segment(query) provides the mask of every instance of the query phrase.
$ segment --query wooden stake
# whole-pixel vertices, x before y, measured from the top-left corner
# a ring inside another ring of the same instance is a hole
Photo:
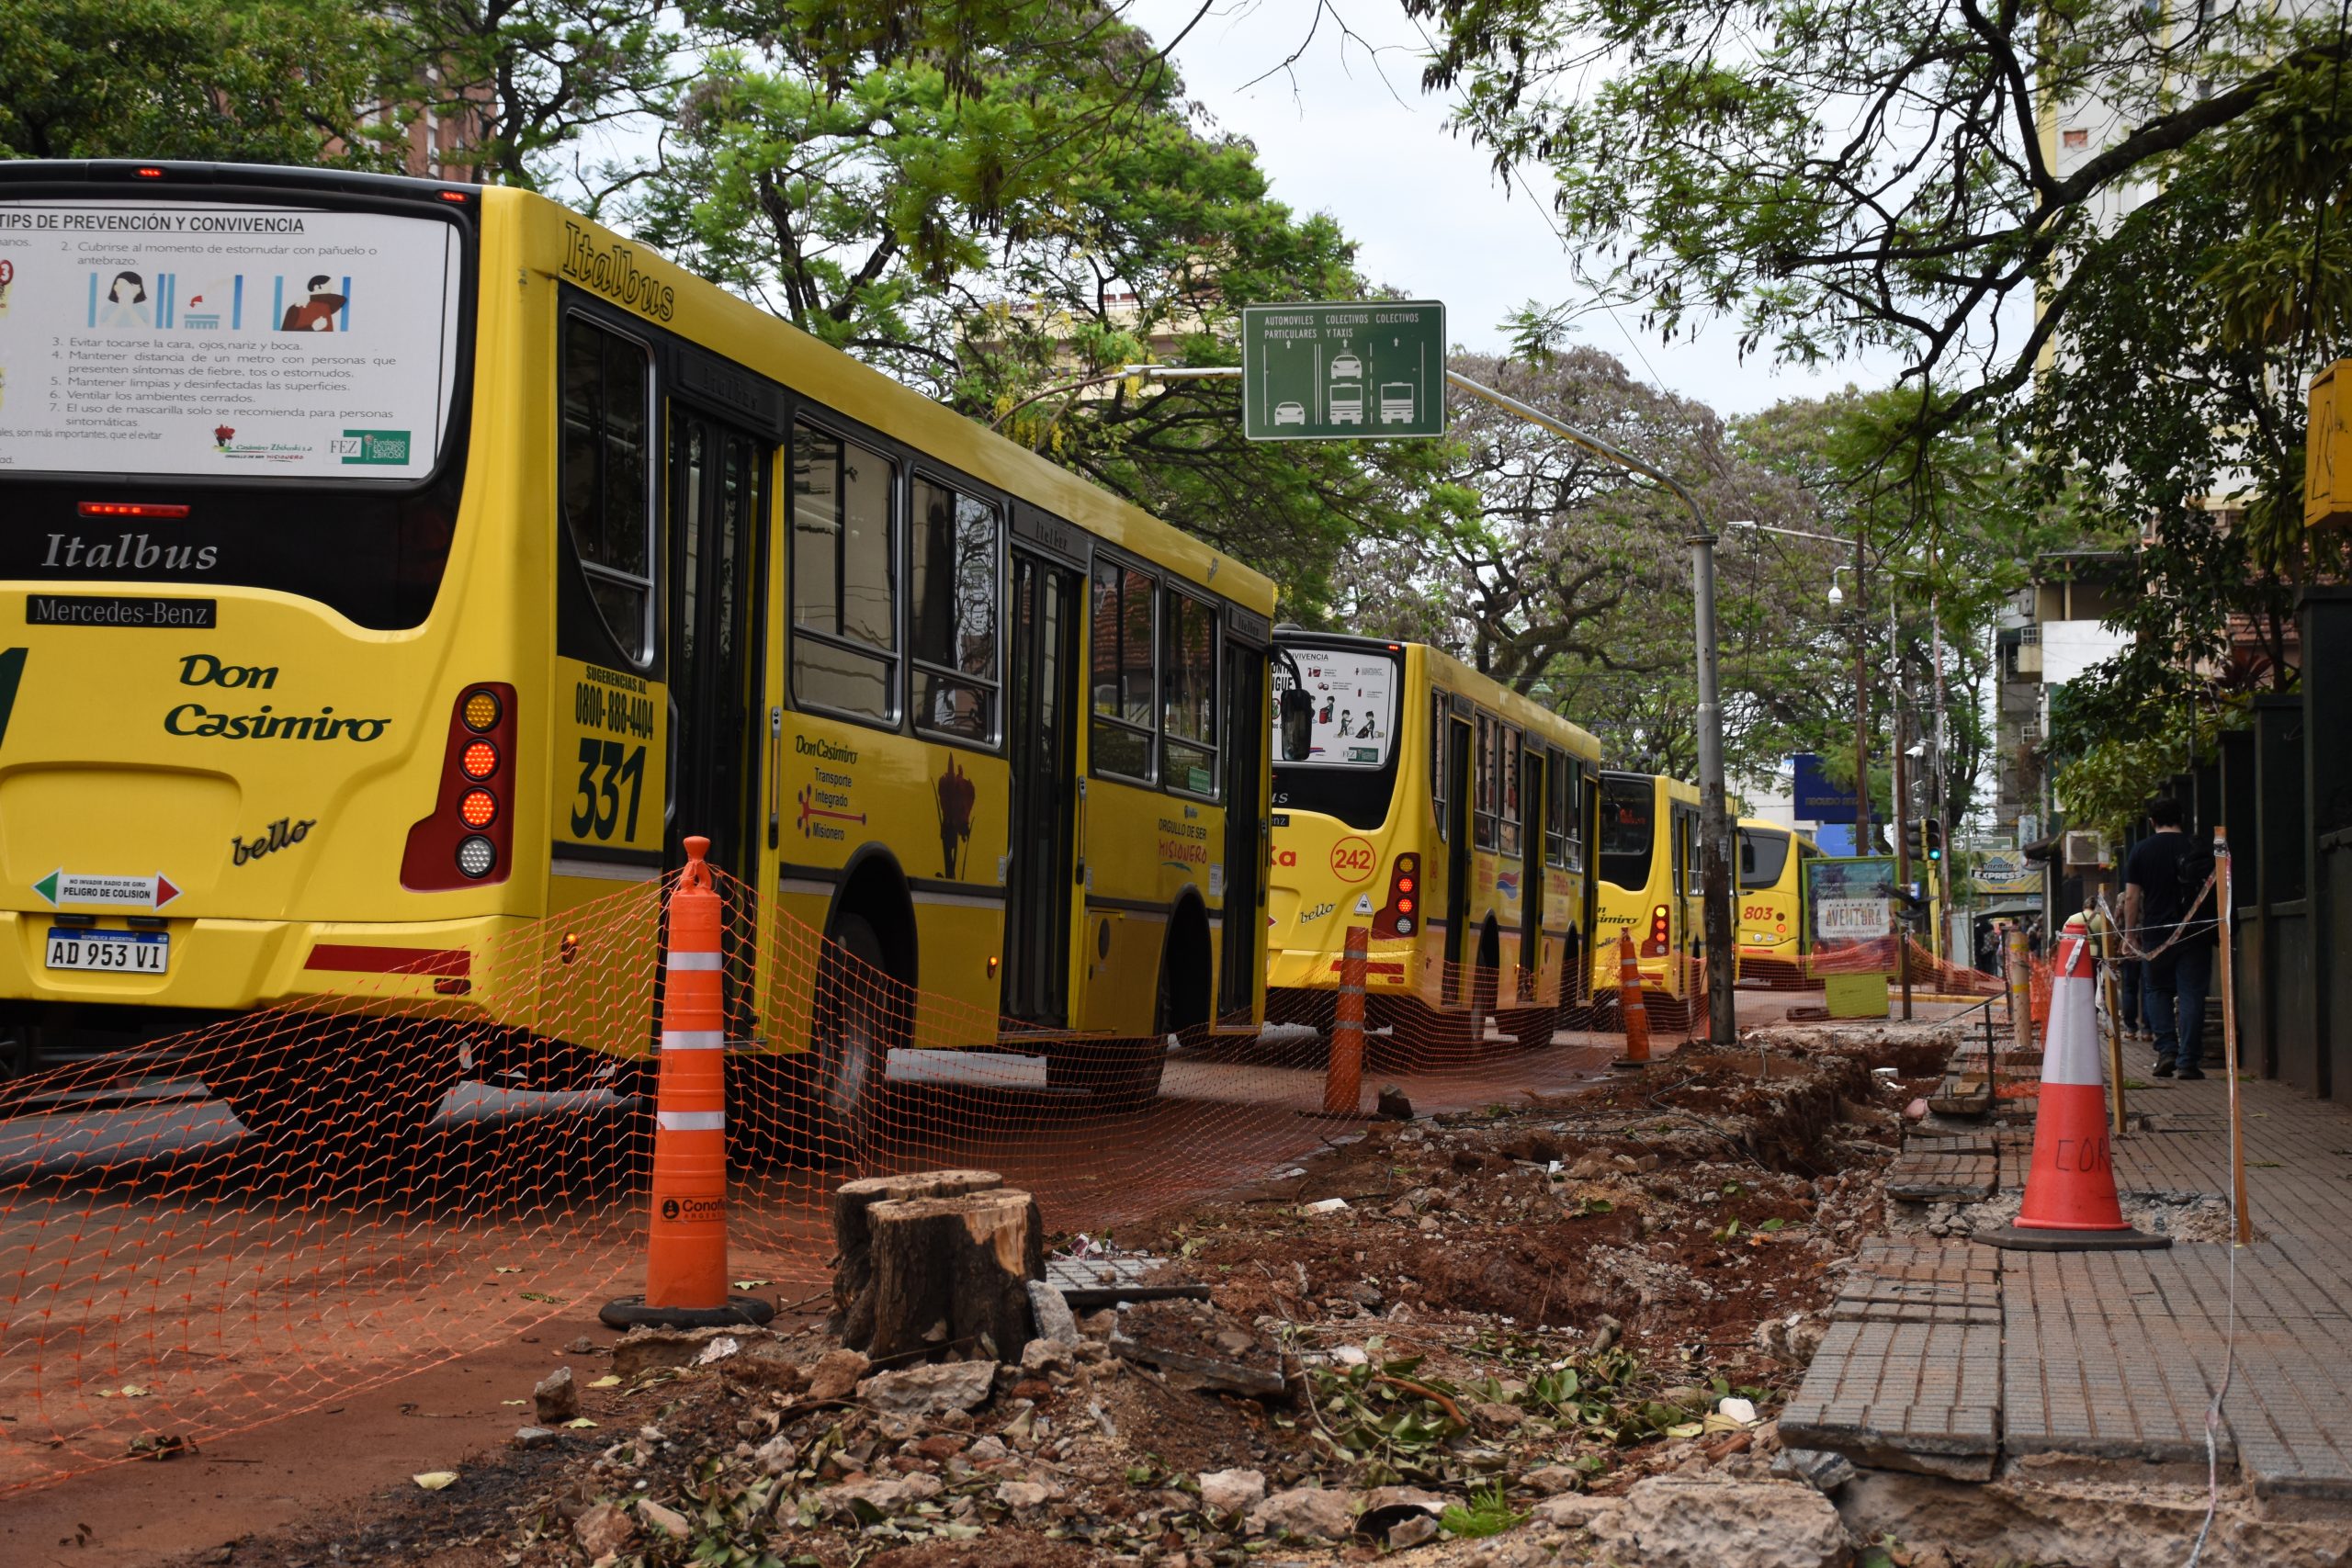
[[[2095,908],[2091,914],[2098,933],[2102,959],[2101,982],[2107,1014],[2106,1036],[2110,1089],[2111,1135],[2120,1138],[2126,1133],[2126,1119],[2124,1074],[2120,1010],[2120,989],[2114,967],[2114,927],[2103,910]]]
[[[959,1343],[982,1348],[1001,1360],[1015,1360],[1033,1333],[1027,1282],[1044,1276],[1042,1222],[1035,1200],[1025,1191],[1004,1189],[961,1195],[876,1202],[866,1209],[874,1268],[872,1357],[878,1360]]]
[[[1002,1178],[996,1172],[976,1169],[943,1169],[856,1179],[843,1183],[831,1196],[831,1213],[836,1250],[833,1287],[835,1306],[831,1326],[847,1348],[865,1349],[873,1335],[873,1270],[868,1214],[872,1205],[886,1201],[955,1196],[1002,1188]]]
[[[2217,900],[2218,981],[2222,994],[2226,1075],[2227,1078],[2236,1246],[2250,1246],[2253,1235],[2247,1199],[2240,1088],[2240,1066],[2232,955],[2233,915],[2233,866],[2225,826],[2215,826],[2213,850],[2217,869],[2215,895]],[[2181,1021],[2176,1020],[2176,1032],[2186,1037]]]

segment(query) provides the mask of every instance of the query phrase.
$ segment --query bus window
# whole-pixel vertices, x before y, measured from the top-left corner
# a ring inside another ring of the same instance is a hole
[[[1162,712],[1164,781],[1169,788],[1206,797],[1216,794],[1216,724],[1217,622],[1215,610],[1194,598],[1171,589],[1166,593],[1166,637]]]
[[[1743,828],[1739,829],[1739,886],[1749,891],[1771,888],[1779,883],[1786,864],[1791,842],[1789,835],[1764,829]]]
[[[642,669],[650,660],[652,617],[651,477],[647,450],[650,378],[650,358],[644,346],[574,315],[564,321],[562,353],[562,433],[558,489],[563,521],[590,594],[615,648],[630,665]]]
[[[1149,784],[1153,778],[1155,580],[1149,573],[1100,558],[1093,566],[1091,626],[1092,710],[1091,750],[1094,771]]]
[[[1497,782],[1494,752],[1497,746],[1498,725],[1482,710],[1477,716],[1474,768],[1475,777],[1476,847],[1483,849],[1494,849],[1497,840]]]
[[[890,511],[895,486],[895,467],[880,455],[803,423],[795,428],[792,574],[792,684],[797,702],[885,724],[895,719],[895,578]]]
[[[1576,831],[1573,811],[1574,783],[1579,773],[1573,759],[1555,750],[1549,755],[1545,782],[1544,826],[1546,863],[1556,868],[1577,869],[1571,859],[1570,844]]]
[[[1450,797],[1447,743],[1449,698],[1442,690],[1432,693],[1430,710],[1430,796],[1440,841],[1445,841],[1448,835],[1450,815],[1446,807]]]
[[[1498,772],[1502,806],[1498,837],[1500,851],[1508,856],[1520,853],[1521,828],[1521,734],[1514,727],[1498,724],[1500,758]]]
[[[912,486],[913,527],[910,583],[913,599],[910,652],[913,660],[914,721],[918,729],[989,745],[997,737],[998,670],[999,515],[995,506],[957,493],[927,478],[918,477]]]
[[[1599,846],[1600,872],[1607,881],[1630,891],[1640,891],[1649,886],[1655,834],[1656,785],[1649,777],[1612,775],[1603,778]]]

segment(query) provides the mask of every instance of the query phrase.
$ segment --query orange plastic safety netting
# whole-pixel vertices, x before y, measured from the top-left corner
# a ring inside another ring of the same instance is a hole
[[[1908,971],[1914,987],[1928,988],[1947,995],[1978,997],[1997,995],[2004,988],[2001,977],[1939,957],[1914,938],[1905,937]],[[1807,955],[1803,964],[1804,976],[1814,986],[1829,975],[1897,974],[1894,936],[1844,943],[1834,949]]]
[[[517,930],[487,949],[426,957],[347,994],[226,1021],[138,1047],[49,1069],[0,1089],[0,1491],[307,1411],[642,1287],[664,889],[649,883]],[[1331,1016],[1329,992],[1277,993],[1263,1020],[1162,1017],[1172,1027],[1130,1037],[1032,1029],[900,980],[723,878],[731,1274],[786,1300],[822,1290],[830,1257],[825,1196],[847,1176],[944,1165],[984,1165],[1037,1193],[1056,1232],[1096,1232],[1218,1190],[1347,1133],[1323,1112]],[[1504,1103],[1591,1079],[1622,1051],[1615,998],[1530,975],[1434,966],[1409,996],[1392,987],[1368,1007],[1361,1107],[1393,1090],[1422,1112]],[[1658,1050],[1706,1020],[1702,974],[1690,963],[1646,999]]]

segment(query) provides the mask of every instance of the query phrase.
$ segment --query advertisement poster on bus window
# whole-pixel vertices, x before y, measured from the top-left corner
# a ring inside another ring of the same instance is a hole
[[[1295,647],[1288,650],[1298,665],[1298,679],[1315,706],[1309,749],[1306,758],[1283,757],[1283,762],[1375,768],[1385,765],[1393,747],[1396,708],[1396,694],[1401,668],[1393,655],[1363,651]],[[1276,744],[1279,751],[1280,734],[1277,723]]]
[[[1886,967],[1892,955],[1891,931],[1896,886],[1894,860],[1887,857],[1815,857],[1804,863],[1814,959],[1834,964],[1836,955],[1844,954],[1848,963],[1834,966],[1857,973],[1867,967]]]
[[[411,480],[431,474],[442,446],[458,376],[461,261],[457,230],[443,220],[385,214],[161,201],[0,202],[0,464],[16,472]]]

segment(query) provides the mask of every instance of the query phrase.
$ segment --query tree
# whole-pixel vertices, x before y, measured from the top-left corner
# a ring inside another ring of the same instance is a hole
[[[678,53],[685,41],[666,25],[662,0],[407,0],[388,11],[391,37],[386,57],[385,109],[404,123],[424,113],[458,125],[459,147],[441,159],[444,173],[452,177],[537,188],[556,174],[555,155],[593,130],[639,117],[663,118],[682,73]]]
[[[2113,252],[2101,209],[2163,179],[2175,157],[2249,116],[2278,89],[2334,72],[2346,46],[2335,18],[2301,18],[2251,0],[2153,10],[2142,0],[2072,0],[2059,12],[2010,0],[1404,0],[1441,28],[1428,83],[1464,89],[1458,119],[1506,165],[1548,169],[1571,243],[1595,248],[1610,285],[1642,301],[1668,333],[1707,311],[1736,314],[1744,344],[1806,362],[1881,345],[1906,354],[1910,378],[1951,392],[1922,401],[1922,415],[1962,421],[2021,389]],[[2098,148],[2045,147],[2042,130],[2063,118],[2120,124],[2123,134]],[[2030,299],[2037,304],[2030,327],[2004,333],[2003,305]]]
[[[616,210],[644,239],[810,333],[979,419],[1010,418],[1007,434],[1284,581],[1294,614],[1311,614],[1327,591],[1329,565],[1349,536],[1411,529],[1427,500],[1423,456],[1402,447],[1341,443],[1278,450],[1240,439],[1237,388],[1213,383],[1112,383],[1084,394],[1055,392],[1013,413],[1032,395],[1130,363],[1232,364],[1238,309],[1259,299],[1361,297],[1351,243],[1328,217],[1300,217],[1272,199],[1250,146],[1200,126],[1163,51],[1108,14],[1043,0],[1005,0],[959,9],[952,49],[935,37],[936,19],[893,12],[864,26],[826,6],[785,9],[774,32],[711,54],[649,177],[616,199]]]
[[[372,15],[331,0],[19,0],[0,9],[0,156],[63,159],[137,157],[369,167],[398,166],[382,129],[368,123],[388,26]]]

